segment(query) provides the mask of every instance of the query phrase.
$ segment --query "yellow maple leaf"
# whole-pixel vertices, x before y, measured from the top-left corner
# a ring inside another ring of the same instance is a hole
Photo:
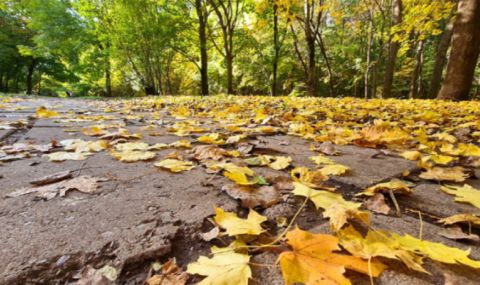
[[[309,161],[310,160],[316,164],[319,165],[330,165],[335,163],[329,158],[323,155],[320,154],[316,156],[309,157]]]
[[[239,185],[251,185],[259,183],[257,179],[249,180],[246,174],[242,172],[233,172],[225,171],[224,174],[224,176],[234,182]]]
[[[332,175],[342,175],[346,173],[349,169],[348,167],[340,164],[334,164],[330,165],[327,165],[320,169],[320,171],[323,175],[327,176]]]
[[[437,164],[446,165],[451,162],[457,160],[457,158],[450,156],[433,153],[430,157],[431,160]]]
[[[186,140],[180,140],[169,144],[169,146],[177,148],[185,148],[189,149],[192,148],[191,143],[190,141]]]
[[[219,133],[211,133],[211,134],[200,136],[197,140],[200,142],[208,144],[215,144],[220,145],[225,143],[225,142],[221,137]]]
[[[105,134],[106,132],[106,130],[101,126],[92,126],[88,127],[82,128],[82,132],[84,135],[91,136],[100,136]]]
[[[149,145],[147,143],[143,142],[131,142],[127,143],[122,143],[115,145],[115,149],[118,151],[125,151],[142,150],[144,151],[149,149]]]
[[[399,155],[408,160],[416,161],[417,160],[421,157],[421,153],[418,151],[406,151],[402,153]]]
[[[335,251],[339,251],[338,239],[334,236],[322,234],[313,234],[296,228],[286,234],[287,242],[293,250],[280,253],[279,260],[283,277],[287,285],[299,283],[310,285],[348,285],[352,283],[344,276],[345,268],[366,274],[372,274],[373,277],[377,277],[385,269],[384,265],[378,262],[371,262],[369,271],[369,266],[368,262],[356,257],[335,253]]]
[[[455,195],[455,201],[468,203],[478,208],[480,208],[480,190],[476,189],[471,186],[467,184],[464,184],[464,186],[460,186],[446,185],[441,187],[441,190],[449,194],[454,195]]]
[[[417,256],[413,253],[400,248],[400,243],[394,239],[389,238],[389,235],[380,231],[368,231],[365,237],[364,237],[350,225],[336,233],[339,239],[339,243],[349,252],[353,255],[359,257],[366,259],[377,257],[382,257],[400,260],[411,269],[422,272],[426,272],[422,265],[423,265],[423,261],[421,257]]]
[[[49,158],[50,161],[56,162],[60,162],[68,160],[74,160],[76,161],[81,160],[85,160],[90,153],[70,152],[53,152],[55,153],[46,154],[45,156]]]
[[[242,219],[238,217],[235,213],[231,212],[226,212],[219,208],[215,208],[216,215],[213,220],[222,228],[225,229],[227,234],[230,236],[240,235],[244,234],[251,235],[259,235],[264,231],[261,226],[261,223],[266,222],[267,218],[259,214],[251,208],[246,219]]]
[[[475,225],[480,226],[480,218],[478,215],[468,214],[458,214],[439,220],[438,222],[442,223],[445,225],[450,225],[458,223],[466,223]]]
[[[249,264],[250,256],[246,254],[237,253],[229,248],[223,251],[224,250],[219,249],[215,252],[212,248],[213,257],[209,258],[205,256],[200,256],[196,262],[190,263],[187,267],[187,272],[191,274],[197,274],[207,277],[198,283],[200,285],[248,285],[248,279],[251,278],[252,274]]]
[[[329,178],[319,170],[310,171],[307,167],[297,167],[293,169],[291,171],[291,176],[294,181],[299,182],[309,187],[317,189],[319,188],[323,188],[322,183],[322,182],[327,180]]]
[[[289,167],[292,160],[292,158],[290,157],[283,156],[279,156],[275,157],[275,162],[269,164],[269,167],[276,170],[281,170],[286,168]]]
[[[111,154],[114,158],[120,161],[125,162],[129,162],[144,161],[149,160],[155,158],[156,154],[154,152],[138,150],[126,149],[127,150],[119,151],[112,151]]]
[[[396,179],[394,179],[389,182],[381,183],[380,183],[364,190],[363,192],[356,194],[356,196],[363,196],[361,195],[369,196],[373,196],[377,193],[382,193],[390,191],[403,194],[411,194],[412,190],[403,181]]]
[[[155,166],[158,167],[170,170],[171,171],[176,173],[178,172],[187,171],[192,169],[195,167],[192,162],[188,161],[184,161],[176,159],[165,159],[165,160],[155,163]]]
[[[420,174],[419,177],[424,179],[431,180],[444,181],[448,181],[463,182],[467,177],[468,179],[468,175],[464,173],[464,169],[461,167],[456,166],[458,167],[447,168],[441,167],[434,167],[430,169],[427,169],[427,171]]]
[[[37,108],[36,113],[36,117],[39,118],[50,118],[57,117],[60,115],[59,113],[55,111],[49,110],[45,107],[42,106],[42,107]]]
[[[324,211],[323,215],[330,220],[330,224],[335,231],[339,230],[346,224],[348,219],[356,218],[366,223],[369,223],[369,213],[365,211],[360,211],[359,209],[361,205],[360,203],[356,203],[344,200],[341,195],[327,191],[315,190],[301,183],[293,182],[295,188],[292,193],[295,195],[307,197],[314,203],[317,209],[322,208]]]

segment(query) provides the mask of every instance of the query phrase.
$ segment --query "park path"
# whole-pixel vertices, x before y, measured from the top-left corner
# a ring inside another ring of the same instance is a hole
[[[229,181],[222,176],[208,174],[199,167],[187,172],[175,174],[154,168],[152,162],[122,163],[103,152],[98,152],[81,161],[51,162],[38,153],[20,159],[4,160],[0,166],[0,284],[74,284],[86,267],[103,268],[107,265],[117,269],[117,284],[143,284],[151,262],[175,257],[179,265],[184,266],[207,253],[211,244],[202,240],[199,234],[211,228],[208,218],[212,217],[216,206],[228,211],[246,213],[239,203],[220,190]],[[9,101],[8,108],[0,109],[0,125],[11,125],[15,128],[0,131],[0,146],[22,143],[46,145],[68,139],[92,140],[80,131],[83,127],[99,124],[104,120],[111,124],[121,124],[132,133],[140,133],[143,141],[150,144],[176,142],[178,137],[166,131],[166,121],[158,125],[154,135],[146,128],[154,118],[148,110],[134,110],[134,116],[109,111],[105,113],[104,102],[69,99],[23,99]],[[438,190],[439,184],[420,181],[409,198],[397,197],[403,214],[399,217],[393,212],[388,215],[373,214],[372,226],[418,237],[420,230],[423,238],[464,249],[472,248],[471,258],[480,259],[479,243],[462,243],[444,238],[439,233],[442,229],[434,220],[460,213],[479,213],[478,209],[464,204],[454,203],[452,197]],[[407,170],[413,175],[419,171],[415,163],[378,150],[349,146],[334,146],[342,155],[330,157],[335,161],[349,167],[351,171],[348,175],[331,178],[328,182],[348,199],[355,199],[354,195],[369,186],[402,176]],[[461,266],[445,266],[429,261],[426,267],[433,275],[414,273],[398,263],[390,263],[390,268],[377,280],[377,284],[480,284],[480,273]],[[66,196],[45,200],[32,195],[6,197],[10,192],[29,186],[30,181],[67,170],[74,171],[74,176],[87,175],[101,178],[99,191],[92,195],[71,190]],[[298,137],[284,135],[258,136],[249,141],[260,152],[287,155],[293,158],[292,164],[316,167],[308,158],[316,154],[310,148],[310,142]],[[278,217],[291,218],[303,200],[285,196],[282,202],[260,211],[273,225]],[[301,212],[298,222],[301,228],[316,232],[329,233],[328,222],[310,205]],[[280,272],[275,267],[254,268],[253,284],[283,284]],[[96,117],[95,122],[88,120],[61,120],[35,117],[35,110],[40,106],[73,116]],[[254,167],[255,171],[265,177],[288,175],[285,171]],[[257,263],[274,263],[275,256],[265,251],[252,258]],[[355,284],[369,284],[369,278],[349,273]],[[480,189],[480,179],[469,179],[468,184]],[[165,157],[172,150],[159,150],[156,157]]]

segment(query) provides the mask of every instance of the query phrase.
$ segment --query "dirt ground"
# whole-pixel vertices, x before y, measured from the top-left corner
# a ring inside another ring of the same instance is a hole
[[[116,160],[106,152],[98,152],[81,161],[51,162],[40,154],[0,164],[0,284],[75,284],[87,267],[102,268],[109,264],[119,272],[115,284],[143,284],[148,275],[151,263],[175,257],[178,264],[185,268],[187,264],[208,253],[212,242],[203,241],[199,234],[213,228],[209,218],[213,217],[215,206],[244,215],[246,211],[237,200],[233,199],[220,189],[229,181],[221,175],[209,174],[200,167],[176,174],[153,167],[152,162],[123,163]],[[175,142],[180,138],[165,131],[160,124],[154,137],[144,129],[151,114],[140,109],[137,113],[141,119],[130,119],[114,112],[105,113],[97,104],[80,100],[36,99],[13,102],[10,106],[23,107],[17,110],[11,108],[0,110],[0,123],[21,122],[21,127],[0,131],[0,146],[22,143],[41,145],[73,138],[92,139],[78,131],[83,127],[92,125],[91,121],[63,122],[53,119],[38,119],[33,115],[40,105],[65,113],[113,116],[107,123],[117,122],[124,123],[131,133],[140,133],[143,141],[150,144]],[[373,226],[419,237],[421,229],[423,238],[464,249],[470,248],[472,259],[480,259],[480,247],[478,242],[460,242],[447,239],[438,234],[441,229],[435,220],[459,213],[480,213],[478,209],[466,204],[455,203],[450,195],[437,190],[441,185],[422,181],[417,185],[413,194],[407,198],[398,197],[402,216],[373,214]],[[383,153],[378,150],[349,146],[334,146],[342,155],[330,157],[335,161],[351,168],[348,175],[331,178],[327,184],[334,186],[350,201],[355,195],[366,187],[398,177],[408,170],[413,180],[419,170],[414,162]],[[480,272],[461,266],[448,266],[429,261],[426,267],[432,274],[415,273],[399,263],[389,261],[390,268],[376,280],[377,284],[480,284]],[[65,197],[57,197],[49,200],[39,199],[31,194],[11,198],[6,196],[13,191],[30,185],[31,180],[71,169],[75,176],[88,175],[104,178],[97,193],[87,194],[70,190]],[[260,136],[250,140],[260,154],[266,151],[293,157],[293,165],[316,167],[308,158],[316,154],[309,148],[310,142],[301,138],[287,135]],[[277,232],[276,217],[291,218],[304,199],[286,196],[282,202],[266,209],[256,208],[260,213],[268,217],[267,228]],[[309,203],[301,213],[297,223],[301,228],[320,233],[330,233],[328,221]],[[279,268],[255,267],[251,284],[283,284]],[[272,253],[264,252],[253,256],[254,263],[274,263],[276,258]],[[265,177],[276,175],[288,176],[288,172],[256,167],[255,171]],[[348,271],[348,276],[357,284],[370,284],[369,278]],[[472,178],[467,183],[480,189],[480,179]],[[162,150],[157,152],[157,158],[165,157],[171,150]],[[222,239],[212,243],[222,245]],[[475,177],[480,177],[478,169]],[[189,282],[199,281],[191,278]]]

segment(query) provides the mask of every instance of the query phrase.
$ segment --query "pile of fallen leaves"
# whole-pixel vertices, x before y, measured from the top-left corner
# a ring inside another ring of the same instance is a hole
[[[206,277],[199,284],[247,284],[252,275],[250,257],[257,252],[270,250],[278,254],[278,261],[286,284],[351,284],[344,274],[347,268],[376,278],[387,268],[384,259],[399,260],[414,271],[427,272],[423,265],[426,258],[440,262],[480,268],[480,261],[469,259],[469,252],[406,235],[374,229],[370,225],[370,211],[387,214],[390,210],[384,199],[387,194],[396,204],[395,195],[411,195],[414,186],[411,181],[396,179],[368,187],[356,196],[365,198],[365,203],[350,201],[325,183],[330,177],[349,174],[349,167],[334,162],[332,156],[341,155],[335,145],[350,145],[378,149],[385,154],[417,162],[420,169],[419,179],[442,182],[441,190],[453,196],[456,202],[468,203],[480,209],[480,191],[468,184],[461,184],[473,175],[473,170],[480,167],[480,102],[455,103],[423,100],[379,100],[298,98],[286,97],[239,97],[225,96],[195,97],[181,96],[94,103],[96,107],[111,115],[61,113],[44,107],[37,110],[37,117],[54,119],[59,122],[95,122],[78,131],[92,140],[70,139],[43,146],[18,144],[0,147],[0,161],[6,162],[34,155],[42,155],[51,161],[83,160],[98,152],[105,152],[120,162],[131,163],[143,161],[161,170],[178,173],[200,168],[209,174],[223,176],[229,182],[221,189],[250,211],[245,218],[217,207],[212,230],[202,235],[205,241],[211,241],[225,236],[232,242],[226,247],[212,247],[210,256],[202,256],[195,262],[188,265],[187,273]],[[294,164],[292,157],[261,152],[253,142],[261,136],[286,135],[299,136],[311,142],[311,150],[318,154],[309,158],[318,167],[312,168]],[[277,233],[270,233],[263,224],[267,219],[252,208],[266,208],[285,200],[290,196],[301,196],[304,202],[290,221],[281,221],[284,231]],[[73,188],[83,192],[93,192],[96,188],[69,186],[74,183],[96,185],[98,177],[69,178],[12,192],[10,197],[36,192],[42,197],[50,199]],[[312,203],[329,221],[333,234],[315,234],[295,227],[296,218],[306,203]],[[188,278],[172,260],[157,268],[155,274],[146,281],[149,285],[168,284],[184,284]],[[179,138],[175,141],[167,144],[150,144],[142,142],[140,134],[130,132],[126,127],[126,122],[140,120],[148,125],[141,128],[152,136],[168,134]],[[467,224],[471,227],[480,226],[480,218],[473,213],[463,213],[438,221],[446,225]],[[254,172],[253,167],[265,167],[284,172],[284,176],[264,177]],[[352,220],[369,227],[368,232],[362,233],[352,225]],[[159,151],[170,150],[169,154],[159,157]],[[474,238],[472,233],[464,233],[460,227],[460,233]],[[122,121],[117,120],[118,114],[122,116]]]

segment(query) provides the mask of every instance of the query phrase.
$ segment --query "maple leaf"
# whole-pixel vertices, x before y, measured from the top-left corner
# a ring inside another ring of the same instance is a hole
[[[382,257],[400,260],[411,269],[422,272],[427,272],[423,267],[423,262],[421,257],[417,256],[413,253],[400,248],[400,244],[397,240],[389,238],[389,235],[381,231],[368,231],[365,237],[364,237],[350,225],[347,227],[337,232],[340,244],[349,252],[355,256],[367,259],[378,257]]]
[[[225,171],[224,174],[224,176],[239,185],[253,185],[258,183],[260,181],[257,179],[249,180],[246,174],[242,172],[233,172]]]
[[[169,144],[169,146],[177,148],[184,148],[188,149],[192,148],[191,143],[190,141],[186,140],[180,140]]]
[[[91,127],[82,128],[82,132],[84,135],[91,136],[101,136],[107,133],[103,126],[89,126]]]
[[[464,173],[464,169],[461,167],[443,168],[445,167],[433,167],[435,168],[427,169],[427,171],[420,174],[419,177],[425,179],[429,180],[446,181],[450,181],[461,182],[465,181],[466,178],[468,178],[468,175]]]
[[[327,165],[322,168],[319,170],[322,174],[326,176],[333,175],[342,175],[346,173],[349,169],[348,167],[340,164],[334,164],[330,165]]]
[[[480,190],[476,189],[471,186],[467,184],[464,184],[464,186],[460,186],[446,185],[441,187],[441,190],[447,193],[455,196],[455,201],[468,203],[478,208],[480,208]]]
[[[165,159],[165,160],[158,162],[154,164],[156,167],[164,168],[176,173],[178,172],[187,171],[192,169],[195,167],[192,162],[188,161],[184,161],[176,159]]]
[[[208,159],[219,160],[228,155],[227,151],[217,146],[213,145],[201,145],[194,148],[193,147],[194,158],[197,160],[204,160]]]
[[[289,167],[290,163],[291,163],[292,159],[291,157],[282,156],[278,156],[276,157],[274,162],[269,164],[269,167],[276,170],[281,170],[286,168]]]
[[[323,188],[322,183],[328,179],[328,177],[318,170],[310,171],[308,168],[304,167],[297,167],[293,169],[292,168],[291,173],[292,179],[297,182],[304,184],[309,187],[317,189],[319,188]]]
[[[222,248],[212,248],[213,257],[209,258],[204,256],[200,256],[197,261],[189,264],[187,268],[188,273],[201,275],[203,276],[208,276],[197,284],[202,285],[248,285],[248,279],[251,278],[252,274],[249,264],[250,259],[249,255],[234,252],[230,246],[223,251]]]
[[[480,226],[480,218],[478,215],[468,214],[458,214],[440,220],[437,222],[442,223],[445,225],[450,225],[460,223],[467,223]]]
[[[42,107],[37,108],[36,113],[36,117],[39,118],[50,118],[57,117],[60,115],[59,113],[55,111],[49,110],[45,107],[42,106]]]
[[[411,194],[413,190],[409,188],[407,184],[406,185],[403,181],[396,179],[394,179],[389,182],[381,183],[368,188],[363,191],[363,192],[356,194],[356,196],[363,196],[361,195],[369,196],[373,196],[377,193],[384,193],[390,191],[403,194]]]
[[[54,152],[56,153],[52,153],[44,155],[44,156],[48,157],[50,161],[55,162],[60,162],[68,160],[84,160],[86,159],[88,154],[87,153],[71,152]]]
[[[282,274],[286,284],[302,283],[308,285],[331,285],[335,284],[342,285],[347,285],[352,283],[344,275],[345,269],[349,269],[366,274],[371,273],[373,277],[377,277],[385,269],[384,265],[378,262],[371,262],[369,271],[368,262],[356,257],[335,253],[340,250],[337,238],[331,235],[319,234],[313,234],[296,228],[286,234],[287,244],[291,246],[292,251],[281,252],[279,258]]]
[[[212,134],[202,136],[197,139],[200,142],[208,144],[215,144],[220,145],[225,143],[226,142],[222,139],[220,134],[218,133],[210,133]]]
[[[399,155],[408,160],[416,161],[417,160],[421,157],[421,153],[419,151],[415,151],[416,150],[412,151],[405,151]]]
[[[119,151],[120,152],[113,151],[112,150],[111,155],[116,159],[123,162],[133,162],[150,160],[156,157],[156,153],[148,151],[135,150],[129,149],[125,149],[127,150]]]
[[[308,197],[315,205],[317,209],[322,208],[324,211],[323,215],[330,220],[330,224],[335,231],[339,230],[346,224],[348,219],[355,218],[369,224],[369,213],[364,211],[359,210],[361,204],[344,200],[341,195],[327,191],[315,190],[301,183],[293,182],[295,189],[291,192],[298,196]]]
[[[320,155],[309,157],[309,158],[311,161],[318,165],[319,165],[325,164],[330,165],[335,163],[329,158],[323,155],[319,154]]]
[[[215,209],[216,216],[214,217],[214,221],[222,228],[226,230],[226,233],[230,236],[240,235],[244,234],[253,235],[258,235],[265,231],[261,228],[261,223],[265,222],[267,219],[266,217],[262,216],[252,209],[250,209],[247,219],[242,219],[238,217],[235,213],[223,211],[220,207]]]
[[[143,142],[131,142],[127,143],[124,143],[116,144],[115,147],[116,150],[121,152],[124,151],[133,151],[135,150],[140,151],[149,149],[149,145],[147,143]]]

